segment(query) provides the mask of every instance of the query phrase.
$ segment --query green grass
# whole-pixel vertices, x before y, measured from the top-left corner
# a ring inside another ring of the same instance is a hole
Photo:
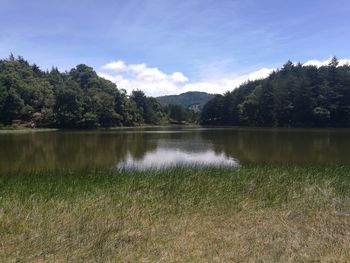
[[[3,128],[0,128],[0,135],[3,134],[12,134],[23,133],[40,132],[49,132],[56,131],[59,129],[49,128],[16,128],[7,127]]]
[[[75,262],[223,262],[231,261],[286,262],[313,262],[317,261],[350,262],[350,166],[296,166],[248,165],[238,169],[218,168],[177,168],[165,170],[140,172],[103,170],[67,171],[41,171],[2,175],[0,181],[0,262],[22,261]]]

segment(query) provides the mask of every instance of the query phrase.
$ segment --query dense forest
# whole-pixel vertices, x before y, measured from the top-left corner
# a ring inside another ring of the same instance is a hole
[[[178,123],[183,122],[196,122],[198,118],[196,113],[183,106],[170,104],[162,105],[156,98],[148,97],[140,90],[135,90],[129,95],[124,89],[118,89],[114,83],[98,76],[92,68],[85,65],[79,65],[67,72],[61,72],[56,68],[46,71],[41,70],[37,65],[28,63],[24,58],[11,56],[7,59],[0,60],[0,125],[24,125],[32,127],[87,128],[122,126],[130,126],[142,124]],[[339,66],[338,60],[335,56],[328,65],[320,67],[295,64],[289,61],[280,69],[272,73],[268,78],[248,82],[233,90],[222,95],[217,95],[206,103],[201,113],[200,120],[202,124],[211,125],[251,126],[264,127],[350,127],[350,65]]]
[[[320,67],[312,66],[304,66],[300,63],[296,65],[289,61],[280,69],[272,73],[268,78],[254,81],[247,82],[236,89],[223,95],[218,95],[204,106],[201,116],[201,120],[202,124],[217,125],[248,126],[267,127],[350,127],[350,65],[345,65],[339,66],[338,60],[335,56],[328,65]]]
[[[155,124],[171,122],[196,122],[197,116],[193,111],[177,105],[162,106],[155,98],[147,97],[141,90],[135,90],[129,96],[124,89],[118,89],[115,84],[98,76],[92,68],[85,65],[79,65],[67,72],[61,73],[57,68],[53,68],[49,71],[43,71],[35,64],[30,64],[21,57],[15,58],[12,54],[8,59],[0,60],[0,125],[26,125],[32,127],[84,128],[108,127],[117,126],[131,126],[145,123],[150,124]]]
[[[191,91],[193,92],[188,92],[177,95],[172,95],[162,96],[155,98],[163,105],[167,105],[171,104],[176,105],[181,105],[187,108],[189,107],[198,105],[198,109],[202,109],[205,104],[209,101],[214,98],[215,95],[206,93],[207,92],[199,92]]]

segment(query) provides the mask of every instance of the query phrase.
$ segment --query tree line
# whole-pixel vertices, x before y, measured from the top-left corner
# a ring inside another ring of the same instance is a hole
[[[319,67],[313,66],[303,66],[301,63],[295,64],[289,61],[280,69],[273,72],[270,76],[265,79],[247,82],[231,92],[227,92],[223,95],[218,95],[207,103],[203,108],[200,119],[202,124],[215,125],[249,126],[266,127],[350,127],[350,64],[340,66],[337,58],[334,57],[328,65]]]
[[[0,60],[0,125],[11,125],[18,123],[39,127],[76,128],[88,128],[122,126],[132,126],[142,124],[159,124],[171,121],[186,122],[195,122],[197,118],[194,112],[181,106],[173,105],[162,106],[155,98],[147,97],[141,90],[134,90],[129,96],[125,90],[117,88],[116,84],[98,76],[96,72],[91,67],[81,64],[66,72],[61,72],[56,68],[46,71],[41,70],[36,64],[31,64],[22,57],[15,58],[12,54],[9,58]]]

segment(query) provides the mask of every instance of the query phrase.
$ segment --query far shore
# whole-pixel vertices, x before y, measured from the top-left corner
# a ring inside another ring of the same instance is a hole
[[[121,126],[109,127],[105,128],[99,127],[92,129],[78,129],[56,128],[39,128],[19,127],[7,126],[0,128],[0,134],[15,133],[41,132],[49,132],[63,130],[75,130],[79,131],[83,130],[90,131],[102,131],[115,130],[134,129],[155,128],[179,127],[200,127],[200,125],[194,124],[163,124],[155,125],[141,124],[143,125],[131,126]]]

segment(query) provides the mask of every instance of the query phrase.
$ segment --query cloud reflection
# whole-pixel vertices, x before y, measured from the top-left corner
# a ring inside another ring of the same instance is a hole
[[[209,167],[238,167],[239,163],[235,159],[227,157],[224,153],[216,154],[214,151],[210,150],[198,153],[188,152],[178,149],[158,149],[151,152],[146,153],[144,157],[140,160],[136,160],[132,155],[128,154],[126,160],[118,165],[118,169],[142,170],[153,169],[159,169],[180,166]]]

